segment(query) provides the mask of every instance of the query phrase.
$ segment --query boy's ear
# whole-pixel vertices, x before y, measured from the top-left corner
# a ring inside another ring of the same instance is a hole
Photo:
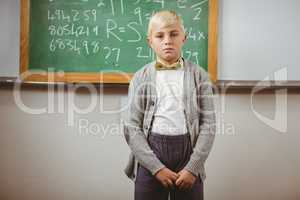
[[[187,40],[187,34],[185,34],[183,42],[184,44]]]
[[[148,36],[147,38],[147,42],[150,48],[152,48],[152,45],[151,40]]]

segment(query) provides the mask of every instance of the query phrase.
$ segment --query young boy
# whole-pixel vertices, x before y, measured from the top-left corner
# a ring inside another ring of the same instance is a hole
[[[135,181],[135,200],[167,200],[169,195],[171,200],[203,200],[203,182],[206,176],[204,166],[206,160],[213,144],[215,132],[215,115],[212,94],[212,88],[207,73],[197,65],[181,57],[181,49],[187,39],[181,18],[174,11],[161,11],[154,14],[149,21],[148,32],[148,44],[156,52],[157,60],[148,64],[136,72],[129,86],[129,105],[126,118],[124,120],[124,134],[131,151],[129,162],[125,170],[128,177]]]

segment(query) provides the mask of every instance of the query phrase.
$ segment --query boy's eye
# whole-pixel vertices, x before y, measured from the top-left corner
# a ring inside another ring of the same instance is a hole
[[[178,34],[179,33],[172,33],[171,36],[176,37]]]
[[[160,35],[156,35],[157,38],[162,38],[164,36]]]

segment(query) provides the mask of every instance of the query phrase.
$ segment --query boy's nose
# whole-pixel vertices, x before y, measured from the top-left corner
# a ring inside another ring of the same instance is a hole
[[[171,41],[171,37],[167,37],[169,36],[165,37],[164,42],[165,44],[169,44],[173,41]]]

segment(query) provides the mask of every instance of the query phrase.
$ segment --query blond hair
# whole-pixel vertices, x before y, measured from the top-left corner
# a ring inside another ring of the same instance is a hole
[[[160,24],[160,23],[164,25],[165,26],[169,26],[174,24],[179,23],[181,28],[184,33],[185,31],[182,19],[181,18],[175,11],[169,10],[162,10],[157,12],[152,15],[149,21],[148,28],[147,36],[150,37],[152,30],[154,24]]]

